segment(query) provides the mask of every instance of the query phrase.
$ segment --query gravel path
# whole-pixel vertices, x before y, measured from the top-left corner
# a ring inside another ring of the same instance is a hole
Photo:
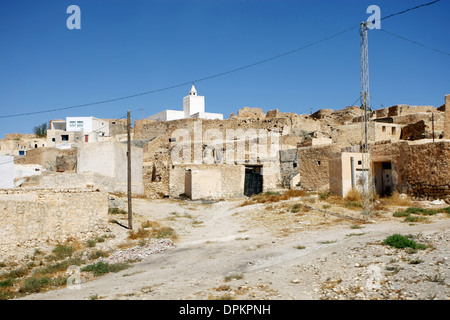
[[[433,299],[450,300],[450,261],[450,220],[447,215],[441,214],[431,217],[428,223],[408,224],[397,218],[392,218],[392,213],[375,217],[374,222],[355,227],[357,213],[351,211],[339,212],[339,216],[325,214],[319,210],[311,210],[302,214],[283,211],[281,204],[271,209],[263,205],[241,207],[240,202],[226,201],[210,204],[176,201],[148,201],[140,199],[134,202],[134,210],[137,214],[136,223],[150,218],[162,221],[177,231],[178,239],[175,243],[165,240],[152,242],[146,246],[127,249],[114,254],[104,261],[119,262],[134,257],[142,259],[128,269],[85,282],[79,290],[62,289],[24,297],[28,299],[87,299],[94,294],[100,299],[237,299],[247,300],[260,299],[314,299],[378,299],[382,300],[401,299]],[[383,239],[395,233],[409,235],[417,242],[426,244],[428,248],[424,250],[395,249],[383,244]],[[300,200],[290,201],[287,206]],[[314,203],[315,208],[322,203]]]

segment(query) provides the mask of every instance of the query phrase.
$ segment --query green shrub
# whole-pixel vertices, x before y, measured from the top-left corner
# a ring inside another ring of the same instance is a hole
[[[396,217],[406,217],[410,215],[410,213],[402,211],[397,211],[393,213],[393,216]]]
[[[97,240],[90,239],[86,241],[85,242],[86,247],[91,247],[89,248],[95,247],[97,242],[95,241]]]
[[[408,213],[424,215],[434,215],[440,212],[437,210],[432,209],[428,209],[413,207],[409,207],[411,208],[406,209],[407,214]]]
[[[126,263],[121,263],[111,264],[100,261],[100,262],[95,263],[82,268],[81,271],[88,271],[92,272],[95,276],[99,276],[110,272],[118,272],[125,269],[129,267],[130,266]]]
[[[410,223],[417,222],[423,222],[428,220],[428,219],[424,217],[420,217],[408,215],[404,220],[406,222],[412,222]]]
[[[319,194],[319,198],[322,200],[323,200],[329,197],[330,195],[330,193],[321,193],[323,194]]]
[[[19,292],[26,293],[35,293],[40,292],[42,288],[50,284],[51,284],[51,279],[46,277],[33,277],[25,279],[24,284],[20,287]]]
[[[59,245],[52,250],[53,255],[48,258],[55,260],[60,260],[71,256],[73,252],[73,248],[71,246]]]
[[[67,270],[68,267],[72,265],[76,265],[78,266],[84,263],[84,260],[83,260],[79,258],[72,258],[61,262],[49,265],[42,268],[40,268],[34,271],[34,274],[52,274],[58,272]]]
[[[405,248],[420,249],[424,249],[428,248],[425,245],[416,243],[416,242],[409,238],[405,236],[399,234],[395,234],[388,237],[384,240],[384,244],[388,245],[395,248]]]
[[[14,282],[14,279],[10,278],[7,279],[2,281],[0,281],[0,287],[2,288],[9,287],[13,286]]]

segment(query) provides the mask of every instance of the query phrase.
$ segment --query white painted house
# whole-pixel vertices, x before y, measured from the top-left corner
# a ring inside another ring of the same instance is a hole
[[[198,96],[197,91],[193,84],[189,94],[189,95],[183,98],[183,111],[171,110],[165,110],[146,118],[150,120],[164,121],[168,121],[189,118],[214,119],[218,119],[223,120],[223,114],[205,112],[205,96]]]
[[[72,143],[89,142],[95,142],[100,140],[104,137],[110,137],[109,126],[109,122],[105,120],[93,117],[66,117],[66,120],[54,120],[50,122],[50,127],[47,131],[47,146],[52,147],[60,148],[62,149],[71,147]]]

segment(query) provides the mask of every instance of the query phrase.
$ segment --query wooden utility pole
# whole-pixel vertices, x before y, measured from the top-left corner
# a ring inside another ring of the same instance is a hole
[[[133,230],[132,225],[132,198],[131,193],[132,195],[131,184],[131,136],[130,132],[131,126],[131,121],[130,112],[128,109],[127,116],[127,169],[128,191],[128,228]]]
[[[435,133],[434,126],[434,113],[432,113],[432,134],[433,144],[435,141],[435,136],[434,138]]]

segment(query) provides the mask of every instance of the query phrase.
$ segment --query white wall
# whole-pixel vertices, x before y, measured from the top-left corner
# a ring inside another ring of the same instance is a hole
[[[91,132],[92,130],[92,124],[93,118],[91,117],[66,117],[66,130],[69,131],[80,131]],[[82,121],[84,126],[80,127],[78,126],[78,122],[79,122]],[[75,121],[75,126],[71,126],[71,121]]]
[[[92,131],[94,131],[95,132],[97,136],[108,136],[110,135],[109,130],[109,122],[105,120],[97,118],[92,118]]]
[[[223,114],[213,113],[203,112],[200,112],[193,114],[189,117],[193,118],[210,119],[216,119],[223,120]]]
[[[0,155],[0,189],[5,189],[14,188],[14,158],[13,156],[5,155]]]
[[[44,170],[42,166],[38,164],[16,164],[14,168],[14,175],[15,179],[37,175],[41,175],[43,170]]]
[[[189,118],[192,114],[199,113],[204,113],[205,111],[205,96],[190,95],[183,98],[183,106],[184,116],[185,118]]]
[[[126,190],[127,182],[127,145],[113,140],[106,141],[80,144],[78,147],[77,158],[77,173],[86,173],[88,172],[97,173],[104,176],[114,178],[115,186],[121,190]],[[143,159],[143,148],[131,147],[131,154],[132,162],[131,166],[132,170],[132,182],[133,188],[139,195],[143,193],[142,171]]]
[[[183,111],[169,110],[165,110],[161,112],[160,112],[149,117],[147,119],[151,120],[164,121],[168,121],[182,119],[184,118],[184,113]]]

